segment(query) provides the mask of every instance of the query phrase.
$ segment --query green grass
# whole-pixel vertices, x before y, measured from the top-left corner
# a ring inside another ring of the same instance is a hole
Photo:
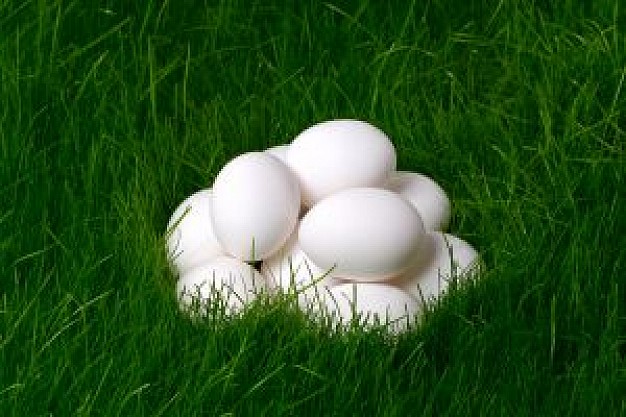
[[[100,8],[75,1],[0,1],[0,416],[134,415],[373,415],[598,416],[626,414],[626,180],[626,85],[626,9],[620,0],[541,2],[522,1],[332,1],[327,3],[276,1],[155,2],[107,1]],[[481,280],[461,286],[426,315],[424,325],[390,345],[381,335],[355,331],[341,337],[311,326],[293,308],[258,306],[237,322],[193,324],[178,312],[162,239],[170,213],[186,195],[209,185],[221,166],[234,155],[286,142],[314,122],[337,117],[365,118],[389,133],[398,150],[398,168],[431,174],[449,192],[454,210],[451,232],[471,242],[482,254],[489,270]]]

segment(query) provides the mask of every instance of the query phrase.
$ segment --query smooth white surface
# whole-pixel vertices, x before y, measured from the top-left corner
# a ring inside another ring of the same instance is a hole
[[[343,279],[356,279],[362,281],[387,279],[397,275],[409,267],[416,251],[425,234],[420,216],[412,205],[395,193],[390,191],[376,188],[352,188],[332,195],[313,206],[301,221],[298,233],[299,245],[309,258],[322,269],[327,270],[335,266],[334,275]]]
[[[186,198],[176,209],[172,215],[167,225],[168,237],[166,244],[170,261],[176,274],[182,274],[225,253],[214,233],[210,212],[211,208],[210,202],[212,194],[211,189],[203,189]]]
[[[265,259],[282,246],[293,231],[297,222],[300,206],[300,194],[297,181],[287,167],[275,157],[263,152],[253,152],[240,155],[226,164],[217,176],[213,185],[212,218],[215,234],[227,253],[245,261]]]
[[[285,144],[283,145],[278,145],[267,149],[265,152],[277,158],[287,166],[287,151],[289,148],[289,144]],[[305,214],[308,209],[301,201],[301,205],[299,215],[299,219]]]
[[[286,164],[287,158],[287,150],[289,149],[289,145],[287,144],[283,144],[285,145],[279,145],[272,147],[268,148],[265,152],[266,152],[276,157],[282,162]]]
[[[342,325],[349,325],[353,319],[359,319],[359,322],[367,327],[376,324],[377,319],[380,324],[387,324],[389,330],[393,333],[399,333],[408,329],[419,315],[421,310],[419,302],[404,291],[396,287],[380,283],[345,283],[334,287],[330,290],[331,296],[326,298],[326,313],[341,321]]]
[[[181,309],[188,311],[196,304],[201,309],[211,302],[216,300],[217,290],[225,303],[228,314],[235,314],[240,312],[262,292],[268,291],[268,287],[264,278],[253,268],[240,260],[226,256],[221,256],[201,266],[188,271],[180,277],[177,283],[176,290]]]
[[[338,283],[331,271],[325,270],[315,265],[306,255],[299,246],[297,238],[297,232],[295,232],[281,249],[263,262],[261,272],[273,288],[284,293],[297,293],[299,306],[305,307],[313,303],[318,303],[328,294],[328,290]]]
[[[478,253],[470,244],[455,236],[439,232],[429,232],[423,245],[416,253],[417,261],[414,266],[391,283],[398,286],[420,300],[430,301],[438,297],[447,290],[450,280],[455,276],[461,279],[468,274],[473,272],[478,266]]]
[[[383,186],[389,173],[396,169],[396,154],[393,144],[384,132],[369,123],[355,120],[332,120],[313,125],[302,132],[293,140],[287,152],[287,164],[296,175],[300,182],[303,204],[309,206],[334,193],[350,187],[376,187]]]
[[[449,199],[442,187],[429,177],[418,173],[397,171],[390,174],[389,178],[385,187],[386,188],[399,194],[410,202],[417,209],[421,216],[426,230],[437,230],[442,231],[447,229],[450,220],[451,212],[451,204]]]

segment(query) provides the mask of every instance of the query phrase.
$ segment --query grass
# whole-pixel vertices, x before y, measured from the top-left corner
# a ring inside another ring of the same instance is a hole
[[[626,350],[625,221],[626,11],[619,0],[536,2],[528,0],[499,1],[284,2],[272,1],[105,2],[100,6],[74,1],[0,1],[0,416],[131,415],[443,415],[598,416],[626,414]],[[482,279],[459,287],[426,314],[424,325],[390,345],[380,334],[355,331],[340,337],[310,326],[293,308],[258,306],[237,322],[193,324],[178,312],[164,250],[163,234],[170,213],[185,196],[210,184],[220,167],[236,154],[287,142],[311,123],[341,116],[368,120],[387,131],[398,149],[398,168],[431,174],[449,192],[454,208],[451,232],[473,243],[489,267]]]

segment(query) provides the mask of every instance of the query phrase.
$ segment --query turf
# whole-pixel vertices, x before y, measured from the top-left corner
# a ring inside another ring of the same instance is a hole
[[[0,3],[0,416],[261,415],[378,415],[595,416],[626,415],[626,256],[625,145],[626,11],[619,0],[535,2],[525,0],[499,1],[282,2],[274,1],[101,2],[8,0]],[[164,229],[172,210],[189,194],[210,184],[221,166],[236,154],[287,142],[313,122],[339,117],[369,120],[387,132],[398,149],[398,168],[431,174],[450,194],[454,212],[450,231],[475,245],[488,267],[482,279],[461,284],[425,314],[423,326],[392,342],[375,332],[353,331],[343,337],[310,325],[289,305],[258,305],[240,320],[191,323],[177,309],[163,244]]]

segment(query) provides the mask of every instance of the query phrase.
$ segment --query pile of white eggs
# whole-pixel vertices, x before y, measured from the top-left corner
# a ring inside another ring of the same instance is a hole
[[[332,120],[313,125],[298,135],[290,144],[240,155],[228,162],[218,174],[211,188],[200,190],[183,201],[173,214],[168,225],[167,248],[171,264],[178,277],[176,292],[183,310],[191,313],[217,300],[221,301],[229,314],[239,314],[260,294],[293,294],[300,307],[312,317],[329,317],[341,324],[384,325],[394,333],[404,331],[416,322],[425,303],[438,297],[445,292],[450,280],[475,272],[478,265],[477,252],[466,242],[445,232],[450,219],[450,201],[443,189],[429,177],[418,173],[396,171],[396,150],[387,135],[371,124],[356,120]]]

